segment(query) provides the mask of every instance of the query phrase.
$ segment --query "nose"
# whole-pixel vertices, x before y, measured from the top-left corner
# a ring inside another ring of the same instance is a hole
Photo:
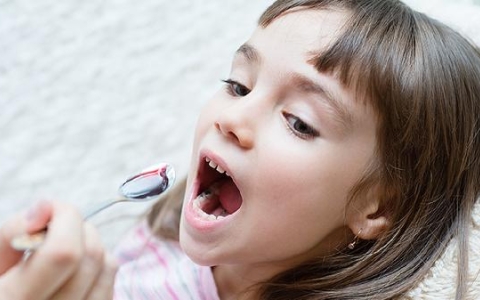
[[[214,122],[216,128],[221,134],[241,147],[248,150],[254,146],[255,132],[255,123],[254,108],[246,109],[246,107],[241,107],[241,105],[232,105],[221,112]]]

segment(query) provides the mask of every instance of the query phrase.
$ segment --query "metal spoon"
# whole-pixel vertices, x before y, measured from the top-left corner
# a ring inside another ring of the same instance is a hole
[[[124,202],[137,202],[148,201],[153,199],[157,199],[160,195],[171,187],[175,180],[175,171],[171,165],[165,163],[161,163],[146,169],[124,181],[119,188],[120,197],[106,200],[100,202],[94,206],[89,208],[82,213],[84,220],[88,219],[105,209],[117,203]],[[32,234],[25,234],[15,237],[11,242],[11,246],[18,251],[33,251],[39,247],[43,242],[46,236],[47,231],[46,229],[40,232]]]

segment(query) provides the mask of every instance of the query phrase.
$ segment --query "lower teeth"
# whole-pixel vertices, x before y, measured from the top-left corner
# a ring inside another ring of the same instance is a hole
[[[207,189],[204,191],[194,200],[193,205],[194,210],[198,213],[198,215],[207,220],[219,220],[225,218],[228,214],[224,208],[220,206],[214,211],[210,214],[207,213],[201,209],[202,203],[206,201],[212,197],[215,193],[216,191],[215,187],[210,187],[212,188]]]

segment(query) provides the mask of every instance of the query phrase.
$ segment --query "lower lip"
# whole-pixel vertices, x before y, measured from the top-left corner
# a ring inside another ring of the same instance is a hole
[[[190,199],[185,208],[185,218],[190,227],[195,230],[202,233],[211,232],[218,230],[218,228],[224,227],[226,223],[230,222],[232,218],[233,214],[229,215],[224,218],[217,220],[206,220],[202,217],[198,215],[197,211],[193,207],[194,197],[190,197]]]

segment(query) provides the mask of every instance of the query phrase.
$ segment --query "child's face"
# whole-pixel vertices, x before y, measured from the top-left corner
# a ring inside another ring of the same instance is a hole
[[[347,235],[345,216],[348,193],[360,177],[373,156],[376,143],[376,118],[371,108],[342,86],[335,77],[318,72],[309,60],[330,43],[345,20],[345,14],[339,11],[293,11],[278,19],[265,28],[258,28],[246,44],[239,49],[234,58],[228,84],[217,93],[204,109],[198,122],[181,224],[181,244],[188,255],[197,263],[209,265],[237,264],[266,268],[273,273],[315,256],[331,253],[334,248],[347,244],[351,236]],[[211,160],[230,175],[234,182],[207,166],[206,159]],[[211,189],[210,200],[194,200],[214,182],[218,182],[217,187]]]

